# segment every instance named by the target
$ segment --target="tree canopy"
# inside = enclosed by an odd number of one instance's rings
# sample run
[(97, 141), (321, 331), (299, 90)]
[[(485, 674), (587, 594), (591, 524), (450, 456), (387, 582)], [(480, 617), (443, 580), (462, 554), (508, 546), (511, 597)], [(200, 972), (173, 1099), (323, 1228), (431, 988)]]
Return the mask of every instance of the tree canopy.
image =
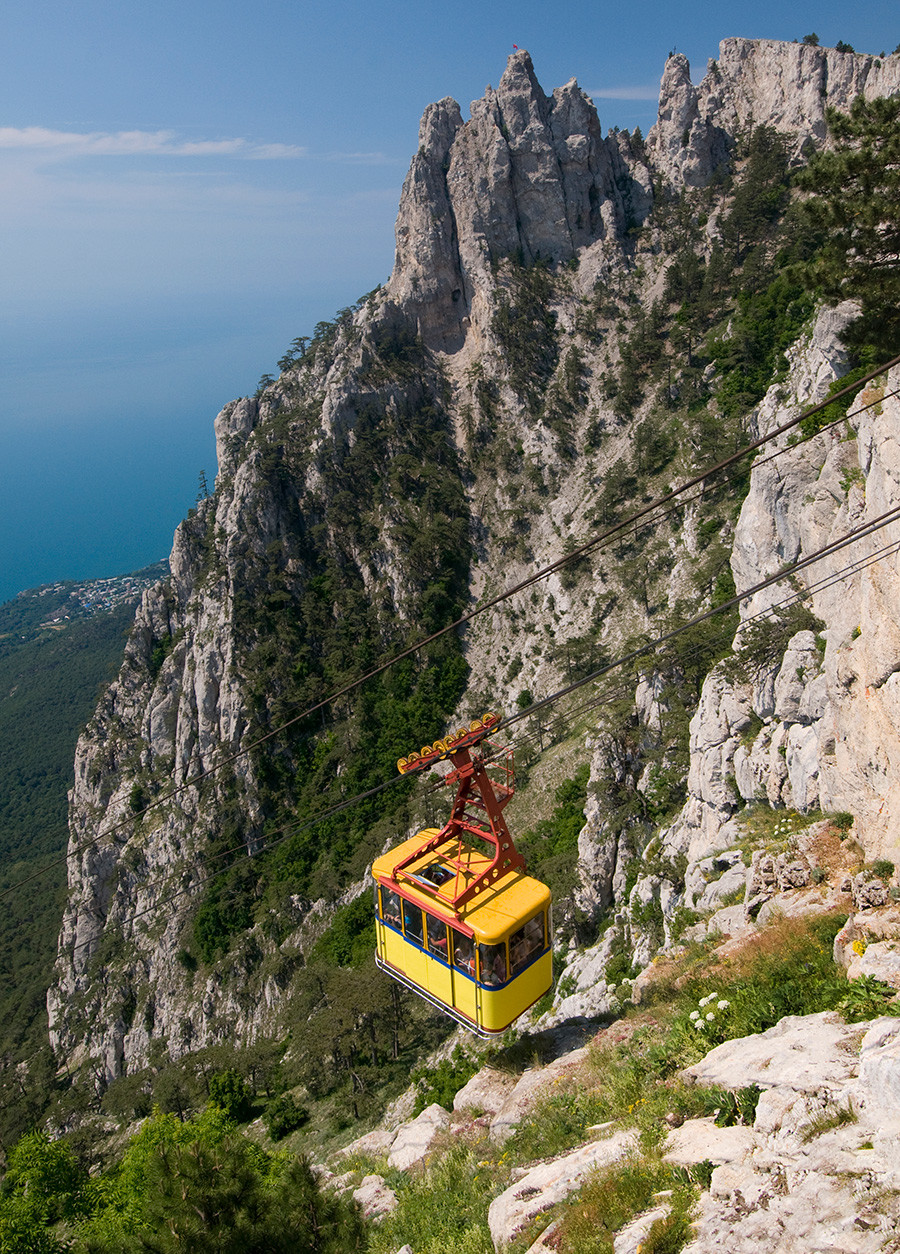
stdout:
[(354, 1254), (367, 1248), (366, 1227), (358, 1208), (338, 1195), (320, 1190), (307, 1160), (287, 1154), (270, 1155), (241, 1133), (215, 1104), (193, 1120), (183, 1121), (157, 1110), (131, 1139), (120, 1164), (98, 1177), (88, 1176), (65, 1140), (52, 1141), (42, 1131), (25, 1135), (12, 1151), (0, 1201), (0, 1254), (175, 1254)]
[(799, 187), (812, 194), (804, 205), (804, 214), (825, 235), (822, 248), (807, 270), (807, 279), (826, 300), (852, 299), (861, 303), (862, 315), (851, 335), (856, 343), (868, 342), (893, 354), (900, 351), (900, 97), (866, 100), (860, 95), (845, 115), (828, 108), (826, 117), (835, 148), (817, 154), (797, 180)]

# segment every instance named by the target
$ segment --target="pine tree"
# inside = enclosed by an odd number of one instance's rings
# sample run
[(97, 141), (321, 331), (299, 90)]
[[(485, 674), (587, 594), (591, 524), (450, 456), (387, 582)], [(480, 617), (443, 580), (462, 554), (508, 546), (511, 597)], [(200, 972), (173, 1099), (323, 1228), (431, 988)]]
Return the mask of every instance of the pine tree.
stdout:
[(825, 233), (824, 245), (806, 271), (806, 282), (828, 301), (858, 300), (864, 313), (853, 329), (853, 341), (871, 343), (892, 354), (900, 350), (900, 98), (866, 100), (858, 96), (847, 115), (830, 109), (825, 113), (836, 148), (817, 154), (797, 180), (800, 187), (811, 194), (803, 209), (811, 224)]

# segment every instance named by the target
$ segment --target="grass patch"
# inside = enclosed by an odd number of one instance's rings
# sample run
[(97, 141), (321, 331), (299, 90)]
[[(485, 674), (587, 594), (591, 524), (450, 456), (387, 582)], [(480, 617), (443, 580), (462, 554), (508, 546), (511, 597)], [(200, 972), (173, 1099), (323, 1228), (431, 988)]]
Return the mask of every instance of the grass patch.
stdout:
[(829, 1105), (824, 1110), (801, 1129), (800, 1134), (801, 1141), (806, 1144), (830, 1130), (857, 1122), (858, 1115), (849, 1100), (845, 1105)]
[(793, 848), (797, 836), (823, 816), (819, 813), (802, 814), (794, 810), (776, 810), (764, 804), (755, 804), (748, 807), (741, 816), (742, 837), (736, 842), (748, 864), (753, 852), (760, 849), (773, 853), (786, 852)]
[(557, 1231), (559, 1254), (613, 1254), (616, 1234), (638, 1214), (652, 1207), (655, 1195), (663, 1191), (672, 1191), (666, 1200), (671, 1209), (668, 1215), (657, 1220), (640, 1246), (641, 1252), (653, 1251), (657, 1254), (677, 1254), (691, 1236), (690, 1215), (695, 1199), (694, 1186), (686, 1179), (684, 1173), (654, 1157), (637, 1156), (597, 1173), (565, 1207)]
[(508, 1154), (496, 1159), (497, 1146), (486, 1140), (466, 1143), (454, 1143), (441, 1155), (432, 1158), (420, 1176), (407, 1175), (401, 1180), (391, 1182), (398, 1196), (398, 1208), (371, 1231), (370, 1254), (391, 1254), (407, 1243), (418, 1254), (495, 1254), (485, 1219), (489, 1203), (506, 1185), (508, 1178)]
[(678, 1072), (722, 1041), (764, 1031), (788, 1014), (801, 1015), (836, 1008), (847, 992), (847, 980), (831, 959), (832, 941), (847, 916), (828, 915), (799, 920), (779, 920), (725, 962), (701, 951), (687, 975), (683, 968), (678, 987), (667, 987), (668, 1003), (653, 1007), (653, 1019), (645, 1011), (626, 1038), (608, 1045), (601, 1034), (592, 1052), (588, 1081), (547, 1095), (519, 1126), (508, 1144), (519, 1161), (531, 1161), (563, 1152), (584, 1141), (591, 1126), (608, 1123), (637, 1128), (642, 1147), (648, 1150), (663, 1143), (668, 1130), (666, 1115), (684, 1119), (711, 1114), (723, 1105), (722, 1091), (699, 1088), (679, 1080)]

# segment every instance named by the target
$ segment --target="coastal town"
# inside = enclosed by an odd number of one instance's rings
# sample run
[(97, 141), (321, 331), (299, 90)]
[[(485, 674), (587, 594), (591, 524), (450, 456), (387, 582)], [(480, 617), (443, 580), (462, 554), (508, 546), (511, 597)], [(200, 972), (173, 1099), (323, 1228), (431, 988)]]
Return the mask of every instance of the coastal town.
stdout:
[[(110, 612), (126, 602), (137, 601), (143, 592), (154, 584), (168, 572), (168, 563), (164, 561), (130, 574), (80, 582), (65, 581), (42, 586), (29, 592), (20, 593), (19, 597), (37, 594), (42, 597), (50, 596), (55, 604), (51, 612), (41, 621), (40, 626), (50, 628), (56, 627), (73, 620)], [(66, 598), (60, 602), (61, 595)]]

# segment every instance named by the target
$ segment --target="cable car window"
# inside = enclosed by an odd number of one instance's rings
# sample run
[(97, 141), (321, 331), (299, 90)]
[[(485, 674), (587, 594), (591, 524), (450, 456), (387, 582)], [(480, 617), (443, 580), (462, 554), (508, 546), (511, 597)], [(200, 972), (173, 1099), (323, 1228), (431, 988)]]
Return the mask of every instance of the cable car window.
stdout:
[(455, 966), (462, 971), (472, 976), (475, 976), (475, 960), (474, 943), (471, 938), (450, 928), (453, 946), (453, 961)]
[(404, 932), (407, 938), (412, 940), (421, 945), (424, 941), (423, 917), (421, 909), (404, 900), (403, 905), (403, 916)]
[(427, 936), (427, 946), (430, 952), (446, 961), (448, 960), (448, 948), (447, 925), (430, 914), (426, 912)]
[(510, 955), (511, 965), (513, 976), (522, 970), (541, 953), (544, 947), (544, 926), (543, 912), (531, 919), (510, 938)]
[(481, 983), (487, 986), (497, 986), (506, 982), (507, 978), (506, 949), (505, 944), (491, 945), (479, 944), (480, 976)]
[(382, 918), (385, 922), (399, 930), (401, 926), (401, 900), (398, 894), (382, 886), (381, 891), (381, 910)]
[(449, 880), (453, 878), (453, 874), (450, 870), (438, 863), (433, 863), (419, 872), (421, 878), (438, 887), (441, 886)]

